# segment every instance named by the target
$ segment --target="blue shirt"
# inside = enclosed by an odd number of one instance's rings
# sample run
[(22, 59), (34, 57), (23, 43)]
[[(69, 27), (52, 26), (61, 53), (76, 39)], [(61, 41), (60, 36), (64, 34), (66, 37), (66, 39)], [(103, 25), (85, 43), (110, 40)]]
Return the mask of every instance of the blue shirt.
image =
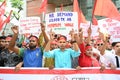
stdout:
[(55, 49), (51, 51), (45, 52), (44, 51), (44, 56), (47, 57), (51, 57), (55, 59), (55, 68), (71, 68), (72, 64), (71, 66), (72, 57), (78, 57), (80, 54), (80, 50), (78, 51), (73, 50), (70, 48), (68, 49), (64, 49), (66, 50), (62, 51), (59, 49)]
[(42, 67), (42, 52), (40, 48), (36, 48), (35, 50), (25, 49), (21, 48), (20, 51), (20, 55), (23, 56), (23, 61), (24, 67)]

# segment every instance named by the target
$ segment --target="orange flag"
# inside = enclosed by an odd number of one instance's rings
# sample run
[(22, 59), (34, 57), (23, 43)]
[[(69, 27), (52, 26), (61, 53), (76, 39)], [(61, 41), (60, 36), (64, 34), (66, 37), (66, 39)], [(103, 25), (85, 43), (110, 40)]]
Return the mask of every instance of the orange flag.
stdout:
[(1, 30), (4, 24), (4, 20), (3, 19), (5, 11), (6, 4), (6, 0), (0, 5), (0, 30)]
[(116, 7), (111, 0), (95, 0), (94, 13), (94, 15), (102, 16), (115, 19), (116, 17), (120, 17), (120, 14)]
[(39, 13), (46, 12), (47, 2), (47, 0), (43, 0), (40, 7), (39, 12)]
[(78, 29), (80, 27), (80, 23), (86, 23), (87, 22), (85, 18), (85, 17), (80, 9), (78, 4), (78, 0), (74, 0), (73, 7), (73, 11), (78, 13)]

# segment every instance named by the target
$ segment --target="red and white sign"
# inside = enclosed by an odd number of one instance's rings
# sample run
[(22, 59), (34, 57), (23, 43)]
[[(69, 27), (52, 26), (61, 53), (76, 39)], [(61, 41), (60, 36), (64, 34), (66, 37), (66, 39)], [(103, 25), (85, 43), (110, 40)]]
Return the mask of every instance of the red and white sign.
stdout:
[(15, 73), (14, 68), (9, 68), (1, 67), (0, 70), (0, 80), (120, 80), (120, 69), (113, 70), (109, 69), (107, 69), (101, 72), (99, 69), (100, 68), (93, 68), (95, 67), (89, 68), (82, 68), (81, 70), (69, 69), (58, 69), (50, 70), (46, 68), (22, 68), (20, 71), (16, 72)]
[(90, 24), (90, 22), (86, 23), (81, 23), (80, 26), (82, 28), (83, 32), (83, 36), (86, 37), (88, 36), (88, 32), (87, 32), (89, 27), (91, 26), (92, 33), (91, 36), (93, 38), (98, 36), (99, 35), (98, 30), (98, 26)]
[(29, 35), (34, 34), (39, 35), (40, 31), (41, 31), (40, 24), (40, 17), (23, 17), (25, 18), (21, 18), (19, 22), (20, 22), (20, 25), (19, 30), (20, 34), (31, 34)]
[(115, 20), (108, 18), (104, 18), (106, 19), (99, 20), (98, 24), (102, 32), (105, 32), (111, 35), (111, 42), (120, 42), (120, 21)]

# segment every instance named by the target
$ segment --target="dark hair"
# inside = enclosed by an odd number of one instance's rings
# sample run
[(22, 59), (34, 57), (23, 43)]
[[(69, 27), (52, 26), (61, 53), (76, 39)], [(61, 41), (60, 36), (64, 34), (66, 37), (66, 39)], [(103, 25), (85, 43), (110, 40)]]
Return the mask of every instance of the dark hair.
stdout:
[(14, 35), (9, 35), (6, 37), (12, 37)]
[(90, 44), (86, 44), (85, 47), (90, 46), (92, 46)]
[(117, 43), (120, 43), (120, 42), (113, 42), (112, 45), (113, 48)]
[(57, 40), (61, 40), (60, 39), (62, 36), (66, 41), (67, 39), (67, 37), (63, 35), (61, 35), (57, 38)]
[(0, 36), (0, 39), (6, 39), (6, 36)]

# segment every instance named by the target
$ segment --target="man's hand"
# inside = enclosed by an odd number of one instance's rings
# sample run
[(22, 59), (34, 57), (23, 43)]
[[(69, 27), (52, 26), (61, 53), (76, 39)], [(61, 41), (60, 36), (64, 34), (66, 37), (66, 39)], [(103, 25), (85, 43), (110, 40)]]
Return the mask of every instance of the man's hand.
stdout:
[(42, 23), (40, 23), (41, 26), (41, 30), (44, 31), (45, 31), (45, 25)]
[(18, 32), (18, 26), (14, 26), (11, 28), (14, 34), (18, 34), (19, 30)]

